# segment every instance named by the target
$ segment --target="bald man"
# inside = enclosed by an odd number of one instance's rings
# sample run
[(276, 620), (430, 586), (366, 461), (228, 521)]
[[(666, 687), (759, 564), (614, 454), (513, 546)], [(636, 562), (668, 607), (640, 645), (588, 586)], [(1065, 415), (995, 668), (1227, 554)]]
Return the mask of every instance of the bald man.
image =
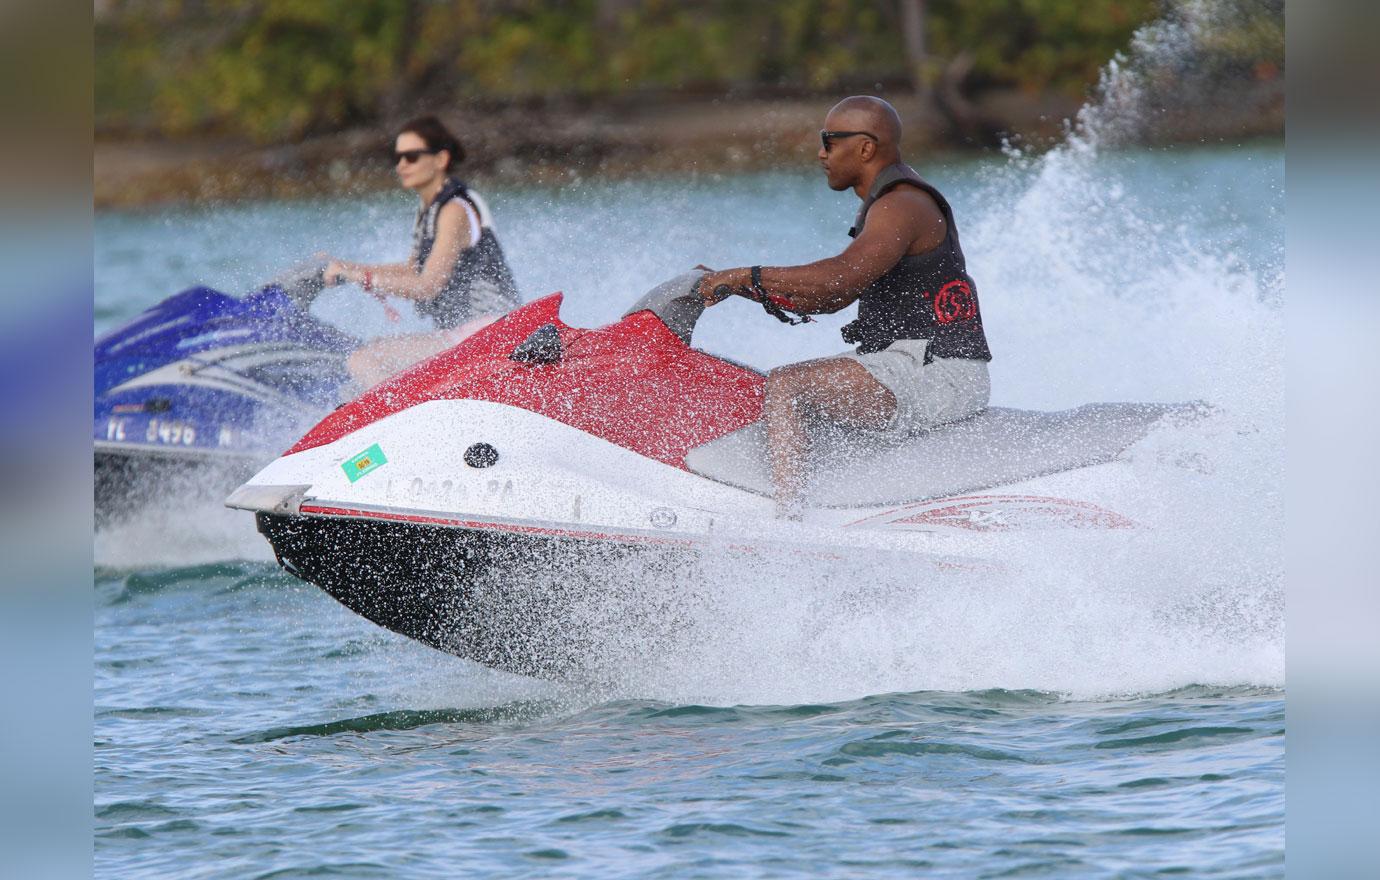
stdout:
[(858, 301), (858, 318), (843, 328), (844, 341), (857, 346), (854, 352), (777, 368), (767, 376), (764, 413), (772, 474), (780, 513), (798, 517), (805, 483), (804, 465), (812, 424), (820, 420), (867, 431), (912, 433), (966, 417), (985, 409), (990, 391), (987, 364), (991, 359), (979, 312), (976, 287), (968, 273), (948, 200), (901, 160), (901, 122), (892, 105), (876, 97), (854, 96), (837, 103), (826, 116), (818, 158), (833, 191), (852, 189), (863, 202), (843, 253), (806, 265), (787, 267), (747, 267), (706, 273), (696, 287), (708, 306), (736, 293), (763, 303), (782, 318), (781, 309), (802, 315), (834, 313)]

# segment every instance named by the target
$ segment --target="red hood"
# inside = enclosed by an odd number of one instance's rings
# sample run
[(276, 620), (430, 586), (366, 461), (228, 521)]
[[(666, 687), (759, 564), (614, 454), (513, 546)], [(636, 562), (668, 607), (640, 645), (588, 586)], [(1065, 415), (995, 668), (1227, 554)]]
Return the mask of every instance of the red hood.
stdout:
[[(523, 306), (451, 348), (383, 382), (330, 414), (288, 450), (289, 454), (323, 445), (384, 417), (426, 401), (444, 399), (484, 400), (522, 408), (549, 417), (663, 463), (682, 466), (688, 450), (760, 419), (765, 380), (761, 375), (691, 349), (649, 311), (639, 311), (597, 331), (571, 327), (559, 321), (560, 292)], [(514, 362), (508, 355), (536, 329), (547, 323), (556, 326), (565, 353), (558, 364), (536, 365)]]

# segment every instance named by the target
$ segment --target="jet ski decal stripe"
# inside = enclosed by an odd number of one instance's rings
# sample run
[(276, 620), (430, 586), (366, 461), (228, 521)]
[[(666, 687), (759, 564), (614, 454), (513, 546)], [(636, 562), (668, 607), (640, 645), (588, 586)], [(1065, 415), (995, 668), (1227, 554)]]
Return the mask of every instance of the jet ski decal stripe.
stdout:
[(1137, 528), (1134, 521), (1120, 514), (1089, 502), (1055, 497), (1027, 495), (975, 495), (932, 499), (895, 508), (848, 523), (845, 527), (872, 526), (942, 525), (979, 531), (1002, 531), (1029, 526), (1028, 515), (1033, 513), (1051, 523), (1058, 521), (1067, 527), (1120, 529)]
[[(708, 542), (700, 540), (664, 538), (646, 534), (581, 531), (510, 522), (471, 520), (371, 509), (339, 507), (304, 503), (299, 508), (300, 514), (324, 517), (375, 520), (489, 532), (500, 532), (558, 539), (577, 539), (635, 546), (698, 550), (708, 546)], [(1000, 565), (990, 561), (941, 555), (926, 557), (926, 561), (938, 571), (982, 572), (1000, 570)], [(826, 550), (791, 547), (792, 556), (837, 562), (848, 557)], [(756, 556), (771, 551), (771, 547), (733, 542), (722, 546), (724, 550)]]
[(302, 504), (299, 511), (303, 514), (337, 517), (374, 519), (486, 531), (497, 531), (553, 537), (655, 545), (690, 547), (696, 546), (701, 542), (685, 539), (674, 539), (631, 533), (609, 533), (574, 530), (507, 522), (471, 520), (387, 511)]

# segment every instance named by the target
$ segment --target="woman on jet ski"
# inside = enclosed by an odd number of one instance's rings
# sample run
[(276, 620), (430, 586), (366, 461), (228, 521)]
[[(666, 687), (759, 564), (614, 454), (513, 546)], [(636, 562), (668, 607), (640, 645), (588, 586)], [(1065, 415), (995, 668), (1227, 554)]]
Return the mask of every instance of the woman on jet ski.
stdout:
[(452, 174), (466, 155), (457, 138), (433, 115), (407, 122), (397, 134), (392, 155), (401, 186), (414, 191), (419, 199), (410, 258), (405, 264), (364, 264), (331, 259), (324, 273), (328, 284), (357, 283), (383, 301), (389, 295), (412, 300), (417, 310), (435, 321), (436, 332), (385, 337), (363, 346), (350, 357), (348, 367), (359, 386), (367, 388), (410, 365), (450, 347), (520, 304), (516, 286), (502, 249), (494, 233), (485, 202)]

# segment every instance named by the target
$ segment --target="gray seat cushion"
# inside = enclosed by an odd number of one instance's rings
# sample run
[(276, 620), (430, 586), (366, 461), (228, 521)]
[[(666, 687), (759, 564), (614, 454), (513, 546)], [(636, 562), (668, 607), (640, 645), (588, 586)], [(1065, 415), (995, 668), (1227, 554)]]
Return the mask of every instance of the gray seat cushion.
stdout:
[[(1014, 483), (1038, 476), (1110, 461), (1149, 432), (1155, 423), (1172, 412), (1188, 417), (1207, 411), (1201, 404), (1097, 403), (1057, 413), (992, 407), (970, 418), (904, 438), (835, 428), (817, 431), (812, 443), (806, 499), (811, 506), (849, 507), (912, 502)], [(764, 424), (758, 422), (691, 450), (685, 459), (689, 470), (711, 479), (762, 494), (773, 492), (766, 454)]]

